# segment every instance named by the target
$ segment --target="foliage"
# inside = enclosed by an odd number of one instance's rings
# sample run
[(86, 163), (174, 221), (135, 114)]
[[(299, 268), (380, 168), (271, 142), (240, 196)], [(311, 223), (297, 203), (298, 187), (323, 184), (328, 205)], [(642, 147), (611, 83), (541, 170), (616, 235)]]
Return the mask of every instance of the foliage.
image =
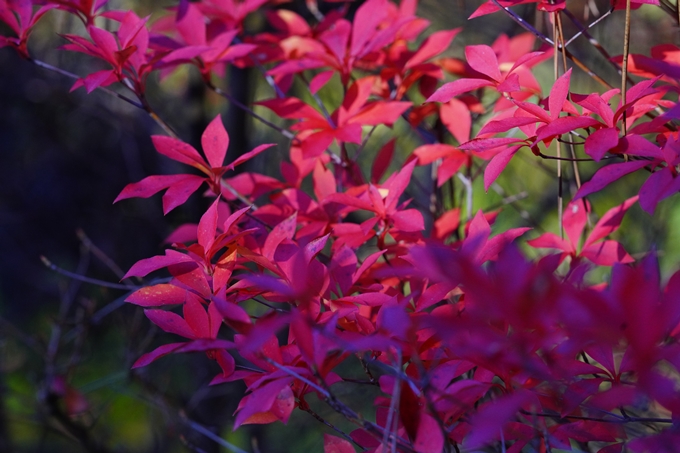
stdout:
[[(124, 187), (114, 202), (161, 193), (164, 214), (184, 204), (200, 188), (212, 201), (197, 223), (178, 227), (165, 254), (139, 260), (121, 279), (126, 285), (160, 271), (171, 278), (134, 289), (125, 301), (143, 308), (147, 319), (160, 329), (183, 339), (145, 352), (132, 366), (153, 377), (155, 361), (169, 355), (201, 351), (221, 368), (212, 385), (241, 381), (247, 386), (235, 414), (234, 426), (287, 422), (296, 409), (309, 412), (336, 432), (323, 435), (326, 453), (373, 452), (510, 451), (674, 452), (680, 437), (675, 421), (680, 405), (675, 386), (680, 368), (680, 272), (663, 283), (653, 250), (637, 260), (609, 236), (618, 230), (626, 213), (635, 203), (652, 216), (659, 202), (679, 192), (680, 141), (674, 121), (680, 116), (677, 102), (678, 49), (668, 44), (652, 49), (651, 56), (629, 55), (627, 33), (622, 56), (610, 59), (623, 73), (620, 91), (591, 72), (607, 89), (582, 95), (572, 91), (570, 60), (578, 70), (590, 70), (567, 50), (561, 21), (570, 16), (564, 2), (538, 2), (537, 8), (554, 23), (552, 39), (530, 26), (508, 7), (525, 2), (491, 0), (472, 16), (504, 12), (524, 25), (531, 34), (499, 38), (493, 45), (465, 45), (465, 60), (443, 56), (460, 30), (439, 31), (420, 38), (429, 23), (416, 15), (415, 1), (367, 0), (349, 15), (348, 4), (335, 5), (324, 15), (309, 1), (314, 21), (266, 0), (181, 2), (156, 21), (104, 7), (107, 2), (0, 0), (0, 18), (13, 33), (0, 38), (1, 45), (46, 68), (50, 66), (33, 58), (27, 44), (34, 25), (50, 10), (61, 9), (83, 21), (85, 35), (65, 34), (64, 50), (86, 54), (106, 67), (77, 78), (72, 89), (104, 90), (147, 112), (167, 134), (151, 137), (158, 153), (203, 173), (152, 175)], [(273, 144), (263, 144), (226, 162), (230, 139), (219, 114), (202, 133), (200, 150), (180, 138), (153, 108), (147, 97), (149, 76), (167, 77), (186, 64), (196, 68), (206, 86), (289, 139), (277, 177), (235, 169), (257, 156), (275, 152)], [(559, 250), (530, 260), (516, 246), (532, 228), (519, 226), (491, 233), (498, 211), (473, 211), (473, 182), (480, 177), (487, 192), (516, 155), (527, 152), (531, 158), (557, 161), (559, 231), (543, 233), (526, 242), (532, 248)], [(250, 107), (239, 103), (219, 82), (230, 67), (257, 67), (274, 94)], [(634, 172), (650, 173), (636, 196), (624, 200), (597, 219), (588, 197)], [(379, 388), (375, 419), (367, 418), (335, 391), (342, 382)], [(77, 415), (88, 402), (61, 377), (55, 375), (48, 392), (65, 403), (64, 424), (77, 433)], [(407, 124), (421, 141), (403, 162), (397, 162), (398, 123)], [(556, 79), (545, 97), (531, 70), (535, 65), (552, 57)], [(318, 399), (356, 426), (351, 433), (334, 426), (311, 409)], [(564, 207), (562, 161), (572, 162), (578, 191)], [(249, 15), (265, 15), (270, 29), (253, 34), (244, 23)], [(370, 170), (357, 164), (370, 142), (380, 142)], [(590, 180), (581, 185), (578, 164), (587, 160), (600, 165)], [(593, 282), (597, 268), (612, 266), (610, 281)], [(325, 89), (342, 93), (336, 105), (319, 96)], [(630, 2), (611, 5), (628, 12), (647, 2)], [(429, 183), (418, 182), (420, 167), (429, 167)], [(255, 112), (254, 108), (271, 110), (274, 122)], [(308, 93), (297, 93), (293, 84), (302, 82)], [(218, 442), (235, 452), (241, 450), (218, 437)], [(548, 43), (534, 51), (535, 36)], [(412, 207), (427, 197), (430, 206)], [(357, 380), (350, 368), (366, 373)], [(447, 74), (457, 78), (439, 86)]]

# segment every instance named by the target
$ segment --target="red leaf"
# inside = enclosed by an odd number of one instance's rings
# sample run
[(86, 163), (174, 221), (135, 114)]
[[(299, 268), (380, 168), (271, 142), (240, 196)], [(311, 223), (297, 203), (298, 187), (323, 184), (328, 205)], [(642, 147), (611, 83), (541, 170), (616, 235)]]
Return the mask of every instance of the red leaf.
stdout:
[(186, 202), (189, 197), (202, 185), (205, 180), (206, 179), (199, 176), (189, 175), (181, 175), (185, 177), (172, 184), (165, 193), (162, 198), (163, 208), (163, 212), (167, 215), (170, 211)]
[(590, 134), (586, 139), (584, 147), (585, 153), (592, 157), (598, 163), (607, 152), (617, 146), (619, 142), (618, 130), (615, 128), (603, 128)]
[(352, 447), (351, 443), (346, 440), (328, 434), (324, 434), (324, 453), (355, 453), (354, 447)]
[(395, 147), (396, 139), (392, 139), (381, 148), (373, 164), (371, 174), (371, 182), (377, 185), (391, 163)]
[(218, 114), (210, 123), (206, 128), (202, 135), (201, 140), (202, 147), (211, 168), (217, 168), (223, 165), (226, 154), (229, 144), (229, 136), (223, 125), (220, 115)]
[(472, 121), (468, 106), (463, 102), (455, 98), (440, 106), (440, 118), (442, 122), (460, 144), (469, 141)]
[(174, 352), (186, 343), (172, 343), (163, 345), (150, 352), (143, 355), (133, 364), (131, 368), (134, 369), (146, 366), (159, 358), (170, 354)]
[(561, 250), (567, 253), (575, 253), (576, 251), (574, 247), (567, 241), (552, 233), (544, 233), (544, 234), (535, 239), (526, 242), (532, 247), (539, 248), (549, 248)]
[(553, 120), (548, 124), (542, 127), (537, 130), (537, 136), (535, 142), (552, 139), (577, 129), (589, 127), (600, 124), (602, 124), (594, 118), (590, 117), (578, 117), (571, 116), (567, 117), (561, 117)]
[(666, 167), (651, 174), (639, 190), (640, 205), (645, 211), (651, 215), (654, 213), (657, 204), (664, 198), (670, 195), (669, 188), (677, 187), (671, 192), (676, 192), (678, 184), (677, 182), (678, 178), (674, 179), (671, 171)]
[(314, 193), (318, 201), (323, 202), (328, 195), (336, 192), (336, 180), (332, 172), (325, 167), (321, 160), (317, 160), (313, 173)]
[(438, 159), (448, 156), (457, 151), (458, 151), (454, 146), (446, 144), (437, 143), (435, 144), (421, 145), (412, 152), (418, 159), (418, 165), (426, 165), (431, 163)]
[(143, 277), (154, 271), (174, 264), (183, 263), (193, 263), (192, 258), (182, 253), (172, 250), (166, 250), (164, 256), (157, 256), (141, 260), (134, 264), (121, 280), (134, 276)]
[(185, 13), (179, 17), (176, 22), (176, 27), (178, 31), (187, 44), (192, 45), (206, 45), (206, 25), (204, 16), (193, 3), (189, 3)]
[(503, 396), (486, 404), (476, 413), (472, 417), (470, 421), (472, 429), (464, 444), (467, 449), (476, 449), (490, 443), (499, 437), (504, 425), (515, 415), (522, 405), (527, 399), (527, 394), (523, 392), (517, 392), (512, 394)]
[(370, 125), (374, 126), (383, 124), (390, 126), (412, 105), (410, 102), (392, 101), (394, 102), (377, 101), (369, 104), (353, 116), (347, 120), (348, 124), (353, 124)]
[(418, 426), (417, 434), (413, 445), (416, 451), (420, 453), (439, 453), (444, 451), (444, 442), (445, 440), (440, 427), (436, 420), (430, 415), (424, 411), (420, 411), (420, 422)]
[(309, 85), (309, 89), (312, 94), (316, 94), (323, 86), (325, 86), (335, 73), (334, 71), (324, 71), (314, 76)]
[(605, 213), (593, 228), (584, 245), (586, 246), (595, 242), (609, 235), (618, 229), (623, 218), (628, 209), (638, 200), (638, 196), (635, 196), (628, 199), (620, 205), (610, 209)]
[(274, 227), (267, 237), (262, 248), (262, 254), (267, 258), (271, 260), (273, 259), (276, 249), (280, 243), (286, 239), (292, 239), (296, 231), (297, 223), (297, 211), (291, 215), (291, 216), (284, 220)]
[(587, 222), (589, 208), (589, 204), (585, 201), (573, 201), (568, 204), (564, 210), (563, 221), (563, 227), (570, 241), (574, 248), (577, 248), (580, 242), (580, 239)]
[(148, 198), (160, 191), (167, 188), (176, 183), (186, 178), (191, 175), (152, 175), (141, 180), (135, 183), (130, 183), (125, 187), (114, 201), (115, 203), (121, 200), (135, 197), (142, 198)]
[(466, 46), (465, 51), (467, 62), (471, 68), (480, 73), (483, 74), (497, 82), (500, 82), (502, 77), (498, 65), (498, 61), (495, 53), (492, 48), (486, 45), (473, 45), (471, 46)]
[(274, 144), (264, 144), (258, 146), (252, 150), (238, 157), (235, 161), (228, 165), (228, 168), (233, 170), (237, 166), (242, 164), (246, 162), (267, 149), (276, 145)]
[(113, 70), (102, 70), (91, 74), (82, 79), (78, 79), (71, 88), (70, 91), (73, 91), (82, 86), (85, 87), (88, 94), (90, 93), (99, 87), (104, 87), (110, 85), (118, 80)]
[(484, 183), (485, 191), (487, 191), (507, 165), (514, 155), (522, 146), (512, 146), (502, 151), (491, 159), (484, 172)]
[(159, 153), (179, 162), (187, 164), (199, 169), (200, 170), (207, 170), (207, 164), (196, 150), (190, 145), (172, 137), (162, 136), (156, 136), (152, 136), (152, 141), (156, 149)]
[(359, 7), (356, 12), (352, 29), (350, 54), (353, 56), (359, 55), (360, 52), (375, 32), (378, 25), (386, 15), (387, 10), (387, 2), (384, 0), (368, 0)]
[(447, 102), (459, 95), (466, 92), (489, 86), (494, 86), (493, 82), (483, 79), (477, 79), (466, 78), (460, 79), (445, 84), (434, 92), (425, 102)]
[(412, 68), (417, 65), (423, 63), (429, 59), (434, 57), (445, 51), (449, 46), (454, 37), (462, 30), (459, 28), (452, 30), (447, 30), (436, 32), (428, 37), (414, 54), (409, 59), (404, 66), (405, 70)]
[(145, 309), (144, 312), (148, 319), (166, 332), (175, 334), (187, 338), (192, 339), (196, 338), (196, 335), (184, 318), (172, 312), (163, 310), (153, 309)]
[(589, 245), (584, 247), (580, 254), (582, 256), (596, 264), (602, 266), (611, 266), (617, 263), (631, 263), (635, 261), (625, 250), (621, 244), (612, 240), (608, 240)]
[(554, 120), (558, 118), (561, 112), (568, 95), (570, 82), (571, 67), (567, 72), (558, 78), (554, 83), (549, 96), (549, 107), (550, 117)]
[(599, 191), (613, 182), (628, 174), (645, 167), (650, 162), (642, 160), (644, 161), (633, 161), (608, 165), (598, 170), (588, 182), (584, 183), (575, 195), (574, 199), (578, 199)]
[(391, 217), (394, 223), (394, 228), (399, 231), (408, 232), (415, 232), (424, 230), (424, 220), (420, 211), (416, 209), (406, 209), (408, 210), (399, 211), (392, 215)]
[(218, 197), (211, 205), (201, 218), (199, 222), (197, 231), (198, 243), (203, 247), (205, 255), (209, 260), (210, 254), (210, 250), (214, 242), (217, 230), (218, 217), (218, 213), (217, 209), (220, 201)]
[(183, 313), (184, 319), (193, 332), (195, 338), (212, 338), (211, 326), (209, 318), (200, 298), (193, 293), (187, 291), (185, 304), (183, 306)]
[(145, 307), (150, 307), (184, 303), (186, 295), (186, 290), (182, 288), (169, 284), (158, 284), (139, 289), (126, 298), (125, 301), (134, 304)]

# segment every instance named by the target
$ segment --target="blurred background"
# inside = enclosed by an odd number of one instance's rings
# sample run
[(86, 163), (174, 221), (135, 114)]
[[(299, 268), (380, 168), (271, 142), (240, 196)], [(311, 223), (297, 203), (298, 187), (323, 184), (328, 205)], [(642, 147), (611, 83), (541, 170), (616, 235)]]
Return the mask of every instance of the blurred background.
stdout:
[[(129, 290), (77, 281), (44, 265), (41, 256), (65, 271), (116, 284), (124, 271), (137, 261), (163, 252), (165, 238), (177, 225), (197, 221), (208, 203), (199, 194), (164, 218), (159, 195), (147, 200), (135, 199), (111, 204), (124, 185), (153, 174), (169, 174), (186, 170), (155, 152), (149, 135), (163, 133), (147, 114), (98, 90), (87, 96), (84, 90), (68, 92), (74, 80), (21, 59), (12, 49), (3, 48), (0, 57), (0, 452), (141, 452), (226, 451), (184, 420), (192, 420), (246, 451), (274, 452), (323, 451), (320, 432), (333, 432), (303, 411), (295, 411), (288, 425), (246, 426), (232, 433), (233, 415), (244, 389), (241, 383), (207, 387), (219, 368), (200, 354), (170, 356), (134, 373), (129, 366), (144, 352), (175, 339), (152, 328), (139, 308), (121, 303)], [(209, 91), (193, 69), (184, 68), (162, 83), (151, 82), (149, 101), (184, 140), (198, 146), (202, 129), (220, 112), (231, 138), (229, 160), (261, 143), (278, 142), (285, 147), (283, 139)], [(505, 196), (530, 194), (505, 207), (494, 228), (533, 226), (537, 231), (557, 231), (555, 163), (538, 160), (527, 152), (514, 159), (497, 183), (504, 191), (485, 194), (480, 181), (475, 186), (474, 209), (498, 207)], [(653, 219), (635, 206), (626, 217), (619, 240), (637, 258), (653, 247), (658, 250), (665, 278), (679, 267), (680, 205), (676, 196), (661, 202)], [(423, 1), (419, 4), (419, 14), (432, 22), (428, 32), (464, 26), (447, 55), (461, 57), (465, 44), (493, 42), (502, 32), (512, 37), (525, 31), (501, 12), (468, 22), (466, 18), (482, 3), (477, 0)], [(54, 10), (45, 17), (29, 43), (34, 58), (83, 76), (95, 68), (90, 58), (55, 49), (66, 42), (56, 34), (82, 31), (72, 17)], [(658, 8), (645, 6), (633, 13), (632, 53), (646, 53), (658, 43), (678, 43), (678, 26)], [(245, 104), (273, 96), (257, 69), (231, 69), (224, 84)], [(609, 191), (591, 198), (598, 214), (638, 192), (645, 175), (634, 175), (617, 182)], [(623, 12), (617, 11), (590, 32), (614, 55), (619, 55), (623, 31)], [(573, 45), (573, 53), (616, 86), (619, 78), (612, 66), (582, 38)], [(586, 24), (610, 9), (608, 2), (569, 0), (570, 11)], [(376, 389), (350, 386), (337, 392), (363, 404), (356, 407), (369, 418)], [(398, 164), (419, 144), (404, 121), (396, 124)], [(134, 9), (139, 16), (162, 14), (161, 2), (143, 1), (119, 2), (110, 1), (111, 9)], [(513, 10), (548, 35), (551, 27), (530, 3)], [(270, 156), (249, 162), (248, 170), (279, 176), (278, 162)], [(582, 93), (602, 90), (589, 76), (575, 70), (571, 90)], [(553, 78), (551, 61), (535, 70), (546, 94)], [(313, 406), (327, 420), (350, 431), (343, 420), (322, 404)], [(278, 5), (310, 17), (302, 0)], [(248, 19), (249, 32), (262, 31), (266, 25), (260, 16)], [(565, 194), (574, 194), (570, 166), (566, 165)], [(597, 167), (584, 164), (579, 170), (586, 181)], [(322, 11), (338, 7), (336, 3), (320, 3)], [(333, 100), (333, 89), (323, 89), (321, 95)], [(367, 165), (377, 149), (367, 149)], [(428, 176), (424, 169), (416, 175), (424, 181)], [(568, 37), (577, 29), (566, 23)]]

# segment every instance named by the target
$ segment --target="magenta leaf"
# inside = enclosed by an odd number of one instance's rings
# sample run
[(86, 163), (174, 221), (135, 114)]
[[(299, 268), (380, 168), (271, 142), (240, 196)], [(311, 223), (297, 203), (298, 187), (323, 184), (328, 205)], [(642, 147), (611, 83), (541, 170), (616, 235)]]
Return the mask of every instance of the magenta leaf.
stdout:
[(196, 338), (195, 332), (191, 328), (184, 318), (172, 312), (158, 309), (145, 309), (144, 312), (148, 319), (156, 325), (166, 332), (175, 334), (187, 338), (192, 339)]
[(598, 163), (607, 152), (617, 146), (619, 140), (618, 129), (611, 127), (600, 129), (590, 134), (586, 139), (584, 147), (585, 153), (592, 157)]
[(201, 140), (201, 144), (211, 168), (217, 168), (223, 165), (226, 154), (229, 144), (229, 136), (223, 125), (220, 115), (217, 115), (208, 125), (202, 135)]
[(156, 270), (176, 264), (181, 263), (193, 263), (192, 258), (182, 253), (172, 250), (166, 250), (164, 256), (157, 256), (141, 260), (133, 265), (123, 278), (124, 279), (135, 276), (138, 277), (143, 277)]
[(598, 170), (589, 181), (583, 184), (576, 194), (574, 199), (578, 199), (599, 191), (615, 181), (628, 174), (645, 167), (650, 162), (646, 161), (632, 161), (608, 165)]
[(631, 263), (635, 261), (625, 250), (621, 244), (612, 240), (607, 240), (588, 245), (583, 248), (580, 255), (586, 258), (596, 264), (602, 266), (611, 266), (617, 263)]
[(512, 146), (502, 151), (492, 158), (485, 170), (484, 175), (484, 185), (485, 191), (488, 191), (491, 186), (502, 172), (515, 154), (522, 146)]
[(139, 289), (126, 298), (125, 301), (136, 305), (147, 307), (152, 307), (173, 304), (183, 304), (186, 296), (186, 290), (182, 288), (169, 284), (156, 284), (158, 285), (149, 286)]
[(355, 453), (355, 450), (351, 443), (344, 439), (334, 436), (328, 434), (324, 434), (324, 453)]
[(494, 86), (493, 82), (483, 79), (475, 79), (466, 78), (460, 79), (445, 84), (434, 92), (425, 102), (448, 102), (453, 98), (461, 94), (484, 87)]
[(549, 96), (549, 107), (550, 117), (554, 120), (558, 118), (561, 112), (568, 95), (570, 82), (571, 67), (567, 72), (558, 78), (554, 83)]
[(618, 206), (612, 208), (605, 213), (593, 228), (585, 242), (584, 247), (597, 241), (604, 238), (618, 229), (625, 214), (630, 207), (638, 200), (638, 196), (635, 196), (628, 199)]
[(172, 137), (162, 136), (155, 135), (157, 136), (152, 136), (152, 141), (156, 149), (159, 153), (179, 162), (189, 165), (202, 170), (206, 168), (206, 163), (197, 151), (190, 145)]
[(486, 45), (473, 45), (471, 46), (466, 46), (465, 53), (467, 61), (471, 68), (481, 74), (485, 75), (496, 82), (500, 82), (502, 77), (498, 66), (498, 61), (495, 53), (492, 48)]

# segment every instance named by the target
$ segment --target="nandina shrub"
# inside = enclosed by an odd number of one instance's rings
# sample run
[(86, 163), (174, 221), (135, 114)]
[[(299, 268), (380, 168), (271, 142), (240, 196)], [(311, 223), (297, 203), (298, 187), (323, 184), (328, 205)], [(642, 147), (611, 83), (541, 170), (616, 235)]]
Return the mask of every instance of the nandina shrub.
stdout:
[[(106, 1), (0, 1), (0, 18), (11, 31), (0, 43), (45, 68), (31, 53), (27, 42), (37, 21), (57, 8), (82, 20), (84, 34), (64, 34), (63, 51), (85, 53), (105, 68), (78, 77), (72, 89), (105, 90), (149, 113), (165, 134), (151, 136), (156, 152), (185, 166), (187, 172), (147, 176), (124, 187), (114, 202), (160, 194), (165, 215), (198, 192), (212, 200), (197, 222), (177, 227), (164, 254), (139, 260), (121, 280), (164, 274), (165, 282), (136, 288), (125, 300), (140, 307), (150, 322), (181, 339), (150, 350), (135, 361), (136, 372), (154, 374), (152, 362), (169, 355), (200, 352), (221, 367), (212, 385), (242, 381), (246, 387), (232, 425), (286, 423), (294, 410), (307, 411), (336, 431), (322, 436), (326, 452), (554, 451), (633, 452), (675, 451), (680, 438), (675, 421), (680, 405), (676, 387), (680, 365), (680, 272), (663, 283), (654, 251), (633, 258), (612, 236), (635, 203), (652, 217), (658, 204), (680, 191), (677, 93), (680, 51), (669, 43), (653, 48), (648, 56), (629, 53), (627, 31), (620, 56), (609, 59), (622, 75), (619, 90), (572, 54), (562, 22), (570, 20), (588, 37), (589, 32), (561, 2), (495, 1), (482, 4), (472, 17), (495, 13), (516, 19), (530, 33), (462, 47), (464, 60), (445, 56), (460, 30), (425, 31), (429, 22), (417, 16), (415, 1), (366, 0), (350, 15), (348, 4), (308, 5), (310, 21), (279, 2), (182, 1), (153, 22), (132, 12), (106, 9)], [(213, 118), (196, 143), (180, 138), (147, 99), (148, 76), (170, 77), (181, 65), (195, 68), (206, 87), (282, 135), (287, 145), (262, 144), (250, 150), (233, 150), (220, 114)], [(539, 235), (520, 225), (491, 233), (498, 210), (475, 210), (474, 182), (480, 179), (488, 192), (506, 167), (521, 152), (530, 158), (556, 161), (558, 227)], [(247, 106), (237, 101), (221, 81), (230, 67), (256, 69), (269, 87), (270, 96)], [(633, 172), (647, 176), (638, 193), (606, 211), (594, 208), (588, 198)], [(338, 397), (336, 389), (340, 382), (379, 387), (374, 420), (356, 410), (360, 402)], [(509, 8), (531, 2), (554, 24), (551, 36), (539, 32)], [(273, 156), (276, 147), (285, 157), (274, 175), (238, 170), (255, 156)], [(350, 433), (333, 426), (310, 409), (319, 399), (356, 426)], [(575, 71), (584, 71), (604, 87), (597, 93), (573, 93), (570, 80)], [(553, 62), (555, 78), (548, 93), (542, 90), (531, 69), (545, 59)], [(674, 13), (675, 5), (632, 0), (614, 3), (609, 14), (627, 14), (646, 2)], [(396, 150), (406, 125), (420, 141), (401, 158)], [(571, 164), (576, 193), (562, 194), (564, 160)], [(268, 30), (253, 33), (243, 23), (250, 14), (266, 18)], [(54, 392), (75, 405), (82, 402), (64, 382)], [(582, 183), (578, 164), (588, 161), (598, 166), (592, 177)], [(524, 256), (518, 244), (545, 251), (533, 259)], [(431, 176), (425, 185), (413, 175), (424, 166)], [(320, 95), (329, 88), (342, 97), (336, 104)], [(370, 169), (357, 164), (374, 147)], [(593, 280), (602, 267), (612, 269), (605, 281)], [(217, 442), (233, 451), (242, 451), (218, 437)]]

